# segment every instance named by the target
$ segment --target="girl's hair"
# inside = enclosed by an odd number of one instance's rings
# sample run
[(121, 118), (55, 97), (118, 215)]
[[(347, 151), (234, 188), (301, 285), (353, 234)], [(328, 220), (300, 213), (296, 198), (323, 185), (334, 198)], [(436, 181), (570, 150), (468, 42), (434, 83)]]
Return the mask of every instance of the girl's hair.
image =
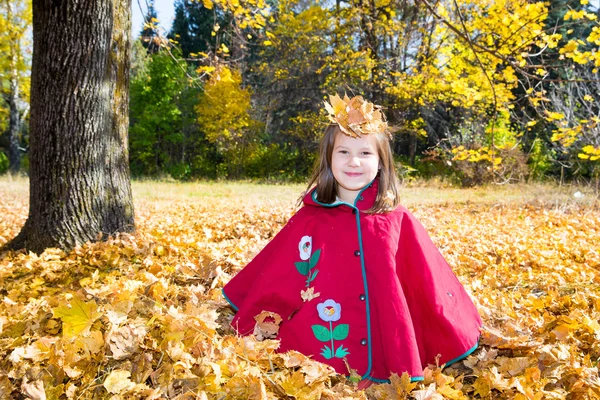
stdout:
[[(380, 167), (377, 177), (379, 181), (377, 197), (372, 207), (365, 212), (370, 213), (381, 213), (388, 212), (396, 208), (399, 204), (400, 185), (396, 171), (388, 133), (383, 132), (381, 133), (370, 133), (376, 137), (376, 150), (379, 156)], [(337, 124), (330, 124), (326, 129), (323, 137), (320, 143), (319, 154), (318, 158), (315, 163), (312, 174), (307, 187), (308, 193), (314, 185), (316, 188), (317, 196), (317, 200), (322, 203), (331, 204), (336, 200), (338, 185), (334, 177), (332, 170), (332, 155), (336, 136), (344, 134), (339, 128)]]

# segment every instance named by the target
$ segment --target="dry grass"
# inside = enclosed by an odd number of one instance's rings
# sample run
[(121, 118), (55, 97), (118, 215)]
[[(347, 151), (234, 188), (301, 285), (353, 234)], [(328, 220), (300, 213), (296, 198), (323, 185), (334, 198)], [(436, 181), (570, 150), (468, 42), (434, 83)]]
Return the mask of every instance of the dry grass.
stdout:
[[(562, 209), (579, 208), (596, 208), (600, 202), (599, 197), (591, 188), (585, 186), (571, 185), (560, 186), (548, 183), (515, 184), (509, 185), (491, 185), (473, 188), (463, 188), (443, 186), (430, 182), (419, 182), (403, 188), (401, 195), (403, 204), (410, 207), (419, 205), (482, 204), (492, 205), (497, 204), (523, 204), (542, 205), (548, 208)], [(245, 181), (231, 182), (223, 181), (176, 182), (146, 180), (131, 182), (135, 201), (165, 202), (174, 201), (207, 202), (232, 201), (249, 206), (294, 205), (305, 189), (304, 184), (262, 184)], [(2, 200), (28, 198), (28, 179), (24, 177), (13, 177), (6, 175), (0, 177), (0, 196)], [(584, 196), (575, 196), (579, 192)]]

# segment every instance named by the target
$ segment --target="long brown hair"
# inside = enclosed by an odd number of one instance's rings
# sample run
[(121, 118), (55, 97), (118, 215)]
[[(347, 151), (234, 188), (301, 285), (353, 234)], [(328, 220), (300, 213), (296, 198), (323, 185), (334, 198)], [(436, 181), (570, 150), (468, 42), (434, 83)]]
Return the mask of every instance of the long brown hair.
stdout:
[[(376, 148), (379, 158), (380, 168), (376, 179), (379, 179), (378, 191), (376, 199), (372, 207), (365, 212), (370, 213), (383, 213), (388, 212), (396, 208), (400, 202), (400, 183), (398, 179), (390, 143), (390, 138), (386, 132), (379, 133), (370, 133), (376, 137)], [(307, 194), (313, 187), (316, 187), (317, 199), (319, 202), (330, 204), (334, 202), (338, 193), (338, 185), (334, 177), (332, 170), (332, 156), (336, 135), (340, 134), (344, 134), (339, 128), (337, 124), (330, 124), (326, 129), (323, 137), (320, 142), (319, 155), (314, 165), (312, 174), (307, 187)]]

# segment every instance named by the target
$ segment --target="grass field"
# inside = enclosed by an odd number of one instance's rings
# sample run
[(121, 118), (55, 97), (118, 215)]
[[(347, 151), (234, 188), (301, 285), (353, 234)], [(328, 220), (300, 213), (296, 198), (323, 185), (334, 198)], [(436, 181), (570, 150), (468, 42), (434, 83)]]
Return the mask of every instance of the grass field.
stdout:
[[(581, 207), (595, 207), (599, 200), (599, 195), (587, 186), (570, 184), (561, 186), (548, 183), (497, 185), (492, 184), (474, 188), (461, 188), (425, 182), (415, 182), (403, 187), (401, 195), (403, 204), (407, 206), (419, 205), (454, 204), (534, 204), (560, 208)], [(261, 184), (249, 182), (209, 181), (191, 182), (139, 181), (135, 180), (131, 183), (135, 201), (168, 201), (179, 200), (202, 201), (221, 201), (226, 200), (243, 202), (249, 205), (289, 204), (293, 205), (306, 188), (303, 184)], [(28, 191), (28, 179), (20, 177), (15, 178), (5, 175), (0, 177), (0, 197), (10, 196), (27, 197)], [(583, 197), (575, 196), (577, 192), (582, 193)]]
[[(598, 367), (600, 356), (600, 211), (597, 195), (584, 187), (539, 184), (462, 189), (420, 184), (404, 188), (403, 201), (421, 221), (472, 297), (484, 323), (479, 349), (468, 358), (443, 370), (433, 364), (425, 372), (425, 380), (417, 385), (393, 376), (391, 384), (374, 385), (364, 392), (323, 365), (299, 354), (276, 354), (277, 341), (256, 342), (252, 337), (237, 338), (228, 325), (233, 313), (221, 296), (220, 288), (260, 250), (294, 212), (294, 204), (304, 188), (300, 185), (261, 185), (245, 182), (133, 182), (137, 234), (119, 235), (104, 243), (85, 244), (68, 253), (53, 248), (40, 255), (17, 252), (0, 252), (0, 398), (42, 398), (41, 391), (48, 399), (135, 398), (265, 399), (282, 398), (313, 399), (475, 398), (492, 399), (600, 398)], [(0, 246), (16, 234), (27, 216), (28, 189), (26, 180), (0, 177)]]

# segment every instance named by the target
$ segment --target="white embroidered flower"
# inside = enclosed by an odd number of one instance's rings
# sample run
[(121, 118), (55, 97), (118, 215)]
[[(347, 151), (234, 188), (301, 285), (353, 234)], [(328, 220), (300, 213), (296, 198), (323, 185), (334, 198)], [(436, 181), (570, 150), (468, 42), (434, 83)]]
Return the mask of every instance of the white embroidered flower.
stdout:
[(339, 320), (341, 316), (341, 305), (333, 300), (329, 299), (324, 302), (317, 305), (318, 314), (321, 319), (326, 322), (334, 322)]
[(299, 244), (299, 251), (301, 260), (305, 261), (309, 259), (311, 255), (312, 249), (312, 237), (310, 236), (303, 236), (300, 241)]

